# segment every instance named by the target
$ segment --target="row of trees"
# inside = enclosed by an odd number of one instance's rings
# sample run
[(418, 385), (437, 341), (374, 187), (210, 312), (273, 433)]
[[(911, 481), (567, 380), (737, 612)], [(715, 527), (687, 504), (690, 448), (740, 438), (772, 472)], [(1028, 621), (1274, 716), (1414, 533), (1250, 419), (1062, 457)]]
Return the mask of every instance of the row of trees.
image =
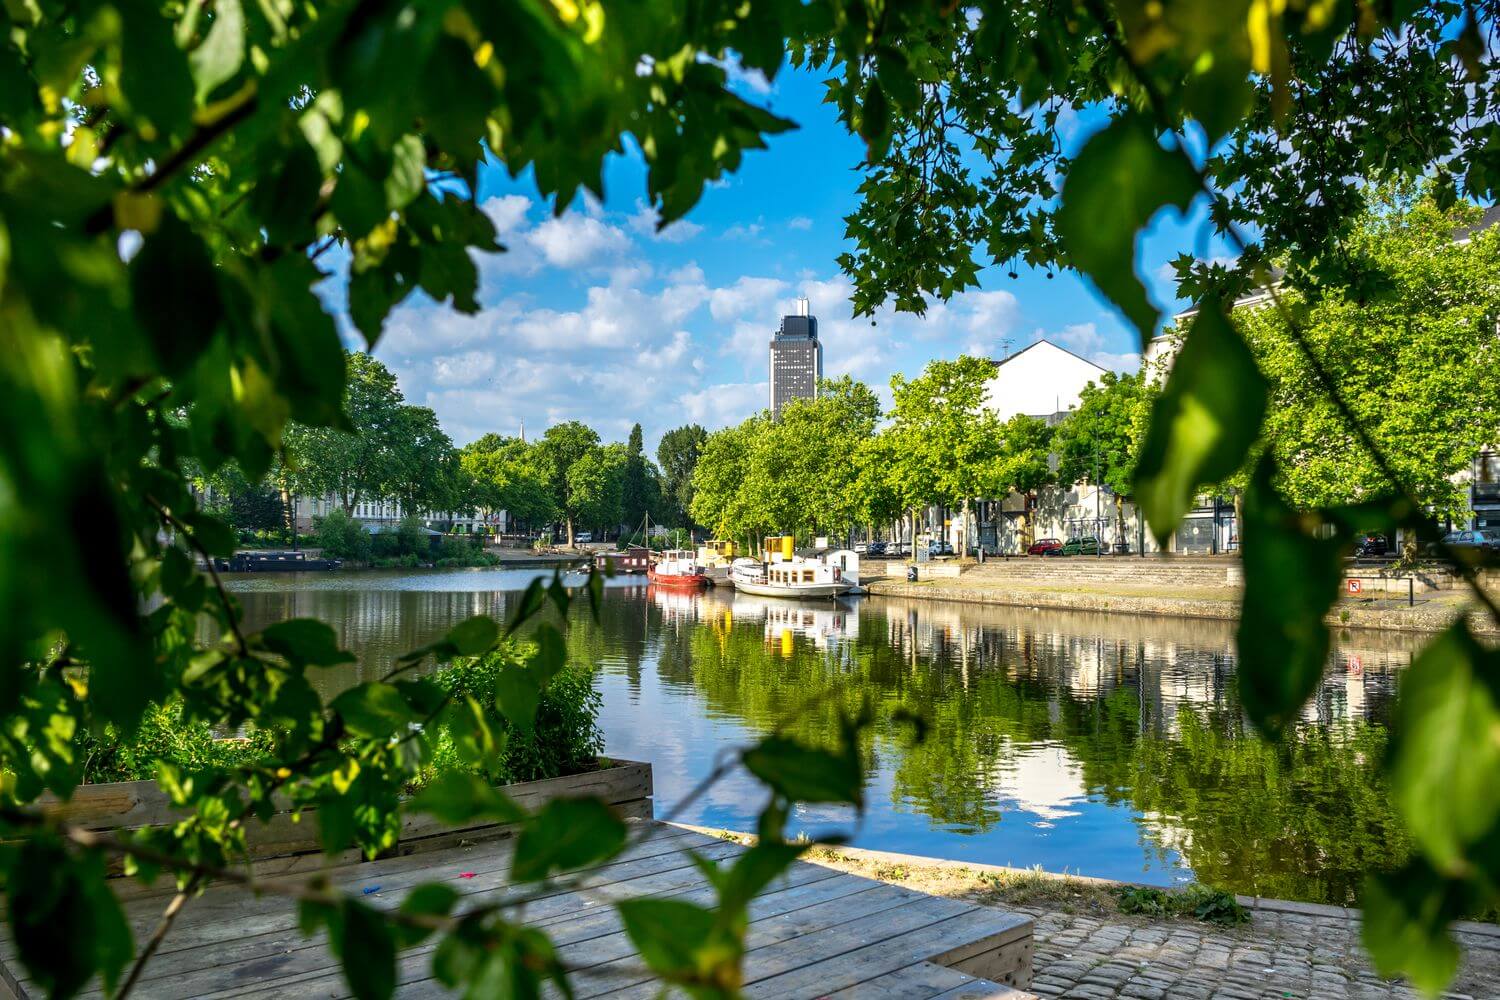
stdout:
[(1106, 375), (1100, 385), (1087, 387), (1081, 409), (1055, 429), (1038, 417), (1018, 415), (1002, 421), (986, 403), (986, 386), (995, 374), (992, 361), (967, 356), (931, 362), (916, 379), (892, 378), (893, 404), (886, 415), (870, 387), (849, 377), (824, 382), (818, 398), (789, 403), (778, 422), (764, 412), (707, 437), (694, 479), (692, 518), (718, 534), (755, 539), (766, 533), (793, 532), (801, 535), (840, 532), (855, 524), (886, 524), (908, 516), (914, 522), (922, 508), (931, 505), (967, 511), (972, 500), (1032, 492), (1054, 481), (1098, 480), (1126, 493), (1146, 399), (1140, 375)]
[(491, 432), (457, 449), (430, 408), (407, 404), (394, 373), (366, 352), (347, 352), (347, 428), (289, 426), (283, 451), (265, 477), (251, 481), (234, 465), (225, 466), (207, 480), (216, 513), (240, 529), (289, 529), (294, 496), (333, 496), (345, 515), (352, 517), (362, 502), (395, 501), (407, 515), (423, 516), (438, 512), (494, 514), (503, 511), (522, 525), (533, 529), (561, 522), (570, 545), (578, 525), (601, 531), (640, 527), (648, 514), (657, 523), (684, 526), (698, 451), (708, 433), (691, 424), (666, 433), (657, 451), (660, 468), (645, 455), (641, 425), (635, 424), (626, 443), (604, 443), (597, 432), (576, 420), (554, 425), (535, 443)]

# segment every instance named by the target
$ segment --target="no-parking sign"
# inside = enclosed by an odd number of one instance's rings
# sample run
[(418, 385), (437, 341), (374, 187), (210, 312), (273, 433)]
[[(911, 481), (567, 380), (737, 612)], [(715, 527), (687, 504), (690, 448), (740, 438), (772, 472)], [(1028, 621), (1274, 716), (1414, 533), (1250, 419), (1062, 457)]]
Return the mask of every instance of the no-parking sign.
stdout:
[(1354, 595), (1360, 594), (1362, 590), (1362, 580), (1355, 578), (1351, 578), (1347, 580), (1347, 590), (1349, 594)]

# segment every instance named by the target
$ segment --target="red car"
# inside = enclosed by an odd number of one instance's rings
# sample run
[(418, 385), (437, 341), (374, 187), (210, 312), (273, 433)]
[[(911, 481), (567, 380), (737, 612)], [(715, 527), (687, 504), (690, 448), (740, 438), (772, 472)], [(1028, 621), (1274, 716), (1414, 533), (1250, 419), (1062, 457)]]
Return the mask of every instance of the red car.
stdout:
[(1028, 548), (1027, 554), (1042, 556), (1061, 552), (1063, 545), (1061, 540), (1053, 538), (1045, 538), (1037, 541)]

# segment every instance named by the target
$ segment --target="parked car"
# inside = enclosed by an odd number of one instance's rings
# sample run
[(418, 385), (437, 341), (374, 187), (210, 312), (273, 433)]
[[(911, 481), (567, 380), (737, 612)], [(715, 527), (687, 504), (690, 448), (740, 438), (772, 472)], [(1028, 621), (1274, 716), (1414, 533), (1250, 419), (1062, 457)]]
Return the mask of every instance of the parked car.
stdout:
[(1356, 556), (1363, 557), (1380, 557), (1392, 554), (1393, 549), (1387, 536), (1376, 533), (1366, 533), (1357, 537), (1354, 551)]
[(887, 553), (887, 546), (885, 542), (881, 541), (873, 541), (867, 544), (865, 552), (866, 556), (885, 556)]
[(1483, 530), (1464, 530), (1450, 532), (1444, 536), (1443, 541), (1449, 547), (1461, 549), (1477, 549), (1488, 552), (1500, 548), (1500, 545)]
[(1077, 536), (1069, 539), (1062, 547), (1062, 555), (1098, 555), (1101, 551), (1099, 539), (1095, 536)]
[(1038, 540), (1027, 549), (1027, 555), (1043, 556), (1060, 552), (1063, 544), (1061, 540), (1054, 538), (1044, 538)]
[(593, 540), (593, 536), (591, 532), (581, 532), (575, 534), (574, 539), (575, 544), (582, 543), (591, 543)]
[(936, 538), (928, 542), (928, 554), (929, 558), (934, 558), (942, 556), (950, 556), (954, 555), (954, 551), (950, 543)]

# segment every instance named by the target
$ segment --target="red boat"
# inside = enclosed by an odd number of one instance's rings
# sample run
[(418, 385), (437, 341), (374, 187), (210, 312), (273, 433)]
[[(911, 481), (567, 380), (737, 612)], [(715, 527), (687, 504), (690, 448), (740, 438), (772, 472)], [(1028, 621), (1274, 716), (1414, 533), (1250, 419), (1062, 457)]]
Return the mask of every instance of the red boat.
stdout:
[(702, 589), (710, 585), (710, 579), (691, 551), (682, 550), (670, 550), (664, 552), (661, 560), (649, 567), (647, 573), (649, 582), (660, 587), (678, 589)]

